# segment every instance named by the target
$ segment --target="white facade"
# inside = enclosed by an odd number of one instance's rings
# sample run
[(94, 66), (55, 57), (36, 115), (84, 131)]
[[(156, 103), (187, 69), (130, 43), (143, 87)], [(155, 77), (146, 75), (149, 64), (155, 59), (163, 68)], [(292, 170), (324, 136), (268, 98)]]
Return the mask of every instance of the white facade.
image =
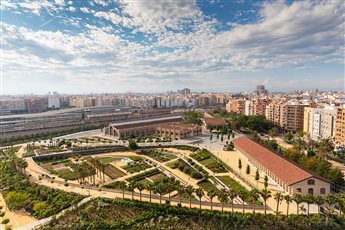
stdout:
[(334, 138), (335, 136), (335, 128), (337, 112), (337, 107), (327, 107), (323, 108), (305, 108), (304, 115), (304, 130), (302, 131), (309, 133), (311, 139), (315, 140), (329, 138)]
[(48, 108), (55, 108), (57, 109), (61, 107), (61, 101), (60, 97), (48, 97)]

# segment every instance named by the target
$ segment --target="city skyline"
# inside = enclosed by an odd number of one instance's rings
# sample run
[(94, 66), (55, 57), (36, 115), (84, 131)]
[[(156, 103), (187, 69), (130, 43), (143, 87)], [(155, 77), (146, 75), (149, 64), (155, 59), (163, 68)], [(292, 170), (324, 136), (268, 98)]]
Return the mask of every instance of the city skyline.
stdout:
[(139, 93), (160, 93), (185, 87), (190, 88), (195, 92), (250, 92), (259, 84), (264, 84), (272, 92), (280, 91), (284, 92), (298, 90), (344, 90), (344, 63), (343, 50), (344, 6), (341, 1), (285, 1), (281, 2), (241, 1), (177, 1), (173, 2), (153, 1), (106, 1), (100, 0), (86, 1), (48, 0), (20, 2), (8, 0), (1, 2), (2, 20), (2, 94), (44, 94), (48, 91), (56, 91), (69, 94), (138, 92)]

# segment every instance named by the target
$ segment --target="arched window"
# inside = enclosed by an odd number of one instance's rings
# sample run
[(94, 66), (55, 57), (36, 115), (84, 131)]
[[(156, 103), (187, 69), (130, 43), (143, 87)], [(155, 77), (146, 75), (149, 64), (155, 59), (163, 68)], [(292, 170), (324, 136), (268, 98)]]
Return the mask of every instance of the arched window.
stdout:
[(308, 191), (309, 194), (313, 195), (313, 188), (309, 188)]

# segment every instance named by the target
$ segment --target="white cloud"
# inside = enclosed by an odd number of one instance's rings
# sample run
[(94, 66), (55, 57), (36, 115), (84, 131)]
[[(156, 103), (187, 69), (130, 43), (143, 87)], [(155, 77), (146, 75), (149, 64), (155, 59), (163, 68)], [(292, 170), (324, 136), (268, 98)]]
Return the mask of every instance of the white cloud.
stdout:
[(90, 13), (90, 10), (86, 7), (81, 7), (80, 10), (84, 13)]
[(4, 10), (9, 9), (16, 9), (17, 7), (15, 3), (9, 0), (1, 0), (0, 9)]
[[(316, 61), (328, 62), (332, 61), (343, 62), (344, 58), (343, 38), (344, 16), (341, 1), (321, 2), (299, 1), (290, 5), (280, 2), (264, 3), (259, 13), (260, 20), (251, 24), (232, 24), (231, 30), (221, 31), (216, 29), (220, 22), (204, 15), (195, 1), (134, 1), (120, 0), (121, 7), (117, 10), (108, 10), (104, 8), (94, 13), (95, 21), (69, 17), (69, 24), (74, 24), (82, 30), (72, 33), (61, 31), (47, 31), (13, 26), (6, 24), (4, 28), (4, 63), (11, 74), (29, 71), (50, 73), (59, 72), (67, 79), (90, 79), (96, 76), (100, 79), (118, 79), (130, 81), (153, 82), (155, 78), (166, 82), (180, 79), (197, 80), (206, 83), (210, 76), (224, 77), (235, 71), (255, 71), (274, 68), (285, 65), (299, 66)], [(38, 16), (43, 9), (57, 9), (50, 2), (42, 0), (19, 3), (20, 7), (31, 10)], [(93, 8), (90, 1), (91, 6), (79, 8), (82, 12), (89, 13), (98, 7)], [(141, 32), (145, 39), (139, 42), (134, 39), (136, 32)], [(119, 25), (133, 30), (132, 34), (123, 33), (122, 28), (114, 25)], [(100, 17), (112, 23), (102, 23), (93, 24)], [(94, 3), (101, 5), (110, 3), (95, 0)], [(66, 10), (73, 12), (77, 9), (69, 6)]]
[(71, 12), (75, 12), (76, 10), (76, 8), (71, 6), (69, 8), (70, 13)]
[(64, 0), (54, 0), (55, 4), (62, 6), (66, 5), (65, 4)]

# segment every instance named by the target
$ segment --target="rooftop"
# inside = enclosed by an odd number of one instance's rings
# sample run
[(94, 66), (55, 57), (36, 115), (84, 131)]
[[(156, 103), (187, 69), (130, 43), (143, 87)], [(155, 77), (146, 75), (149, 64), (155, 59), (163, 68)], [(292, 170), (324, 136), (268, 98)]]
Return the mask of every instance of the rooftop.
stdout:
[(182, 117), (180, 116), (171, 116), (167, 117), (164, 117), (151, 119), (141, 120), (131, 121), (118, 123), (114, 123), (113, 126), (118, 129), (121, 129), (130, 128), (144, 126), (153, 125), (157, 125), (165, 123), (173, 122), (177, 122), (182, 121)]
[(327, 180), (309, 171), (302, 168), (295, 163), (271, 151), (247, 137), (243, 136), (242, 137), (236, 138), (233, 142), (235, 146), (239, 151), (244, 153), (248, 155), (253, 158), (263, 166), (288, 185), (294, 184), (311, 177), (315, 177), (321, 180), (328, 182)]
[(225, 120), (221, 118), (209, 117), (204, 117), (205, 123), (209, 125), (220, 126), (226, 126), (227, 124)]

